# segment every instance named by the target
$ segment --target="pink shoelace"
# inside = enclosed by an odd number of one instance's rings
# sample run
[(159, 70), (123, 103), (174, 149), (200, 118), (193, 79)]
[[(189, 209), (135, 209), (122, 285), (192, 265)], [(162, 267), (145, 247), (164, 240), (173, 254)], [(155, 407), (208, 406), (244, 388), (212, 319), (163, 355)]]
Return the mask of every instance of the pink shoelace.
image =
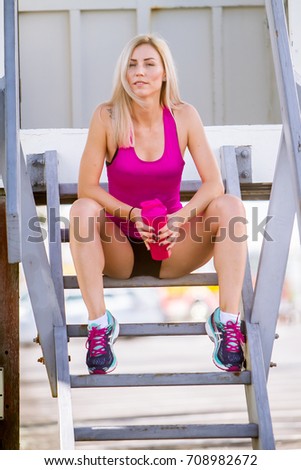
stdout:
[(98, 329), (97, 327), (92, 327), (91, 331), (90, 329), (88, 338), (86, 342), (86, 348), (90, 350), (89, 351), (91, 356), (97, 356), (105, 353), (107, 346), (108, 342), (107, 333), (107, 328)]
[(224, 326), (225, 338), (224, 336), (225, 345), (226, 349), (231, 352), (238, 352), (240, 348), (241, 343), (245, 343), (245, 337), (241, 331), (240, 329), (240, 325), (238, 321), (236, 322), (228, 321)]

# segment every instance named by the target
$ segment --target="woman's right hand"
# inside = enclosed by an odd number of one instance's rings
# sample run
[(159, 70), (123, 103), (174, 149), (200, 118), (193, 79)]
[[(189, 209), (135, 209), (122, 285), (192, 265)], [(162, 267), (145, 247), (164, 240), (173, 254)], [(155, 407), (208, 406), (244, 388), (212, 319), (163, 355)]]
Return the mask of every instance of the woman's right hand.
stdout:
[(144, 242), (148, 250), (150, 250), (150, 245), (151, 243), (155, 243), (157, 240), (157, 236), (155, 233), (154, 228), (150, 226), (145, 224), (142, 217), (140, 208), (134, 208), (132, 211), (130, 221), (134, 223), (136, 229), (139, 234)]

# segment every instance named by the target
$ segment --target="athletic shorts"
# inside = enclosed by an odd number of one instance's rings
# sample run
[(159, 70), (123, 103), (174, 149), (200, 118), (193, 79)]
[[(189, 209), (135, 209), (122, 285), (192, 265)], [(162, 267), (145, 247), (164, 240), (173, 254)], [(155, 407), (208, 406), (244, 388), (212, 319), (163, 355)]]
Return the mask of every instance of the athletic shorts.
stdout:
[(134, 264), (132, 272), (130, 277), (147, 275), (159, 278), (162, 260), (154, 260), (151, 256), (150, 251), (146, 248), (145, 244), (141, 239), (137, 239), (128, 237), (128, 239), (132, 247), (134, 255)]

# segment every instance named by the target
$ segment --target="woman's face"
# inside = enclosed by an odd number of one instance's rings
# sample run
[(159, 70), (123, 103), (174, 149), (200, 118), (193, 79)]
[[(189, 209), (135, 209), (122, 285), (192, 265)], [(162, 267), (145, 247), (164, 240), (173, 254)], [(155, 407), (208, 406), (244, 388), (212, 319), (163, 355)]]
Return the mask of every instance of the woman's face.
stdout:
[(143, 44), (135, 48), (130, 59), (126, 76), (131, 89), (135, 95), (141, 98), (145, 98), (157, 94), (160, 96), (162, 82), (165, 78), (165, 73), (161, 57), (157, 51), (152, 45), (147, 44)]

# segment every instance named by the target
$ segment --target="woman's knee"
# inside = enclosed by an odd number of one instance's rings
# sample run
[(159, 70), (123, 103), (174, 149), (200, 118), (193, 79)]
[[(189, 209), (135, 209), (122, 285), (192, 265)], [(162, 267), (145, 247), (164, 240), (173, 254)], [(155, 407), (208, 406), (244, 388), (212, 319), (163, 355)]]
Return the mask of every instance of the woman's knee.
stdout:
[(245, 210), (243, 203), (240, 198), (230, 194), (225, 194), (218, 197), (212, 201), (208, 208), (210, 212), (210, 215), (213, 215), (230, 218), (237, 217), (244, 217), (244, 219), (246, 215)]
[(70, 209), (70, 220), (74, 220), (76, 218), (81, 218), (86, 219), (84, 218), (99, 216), (103, 208), (102, 206), (92, 199), (86, 198), (80, 198), (75, 201), (72, 205)]
[(81, 198), (74, 202), (70, 210), (70, 239), (78, 241), (93, 241), (96, 233), (100, 232), (101, 221), (105, 219), (103, 208), (95, 201), (91, 199), (87, 198)]

